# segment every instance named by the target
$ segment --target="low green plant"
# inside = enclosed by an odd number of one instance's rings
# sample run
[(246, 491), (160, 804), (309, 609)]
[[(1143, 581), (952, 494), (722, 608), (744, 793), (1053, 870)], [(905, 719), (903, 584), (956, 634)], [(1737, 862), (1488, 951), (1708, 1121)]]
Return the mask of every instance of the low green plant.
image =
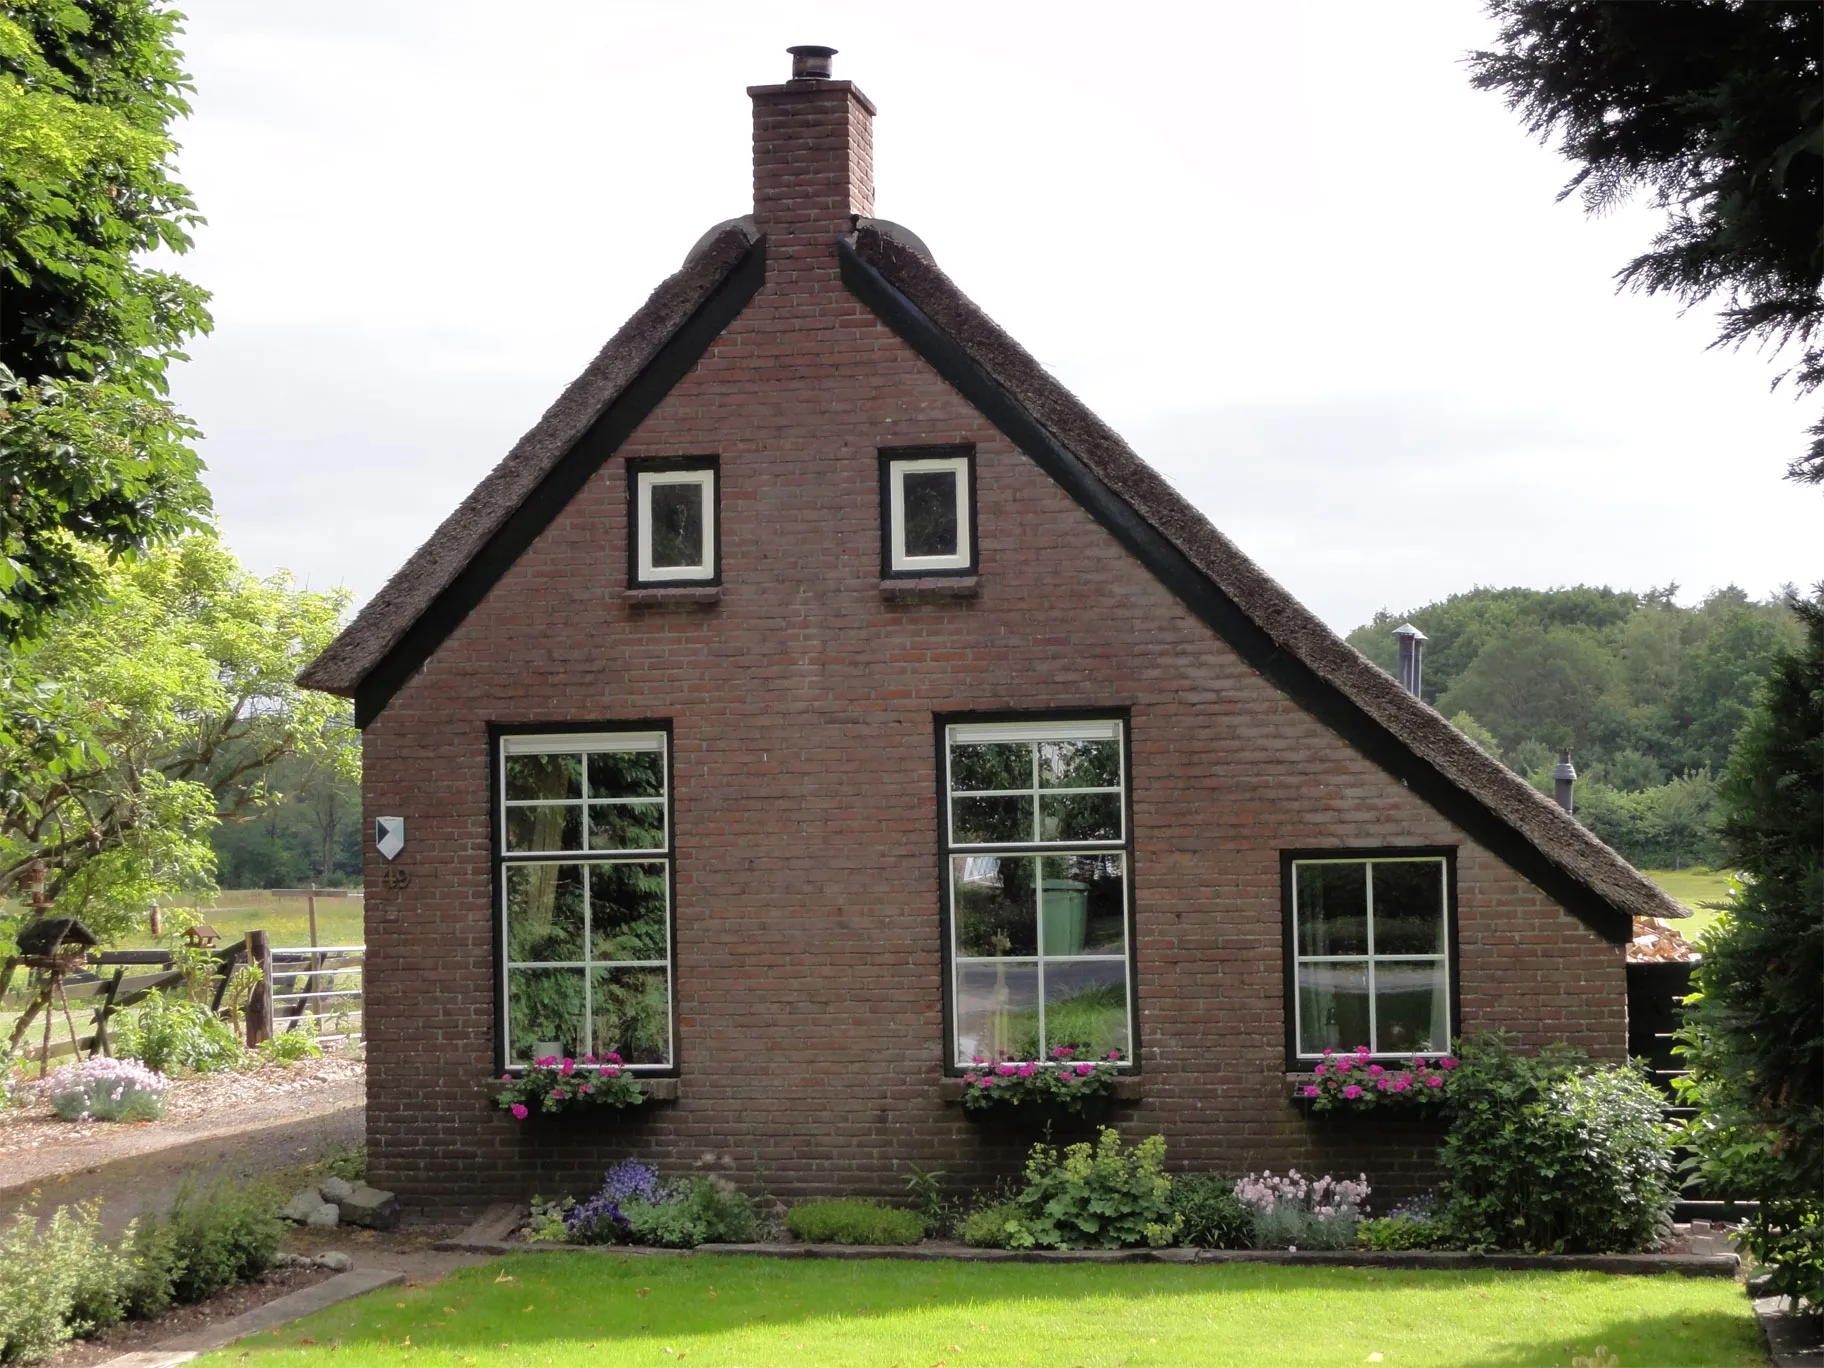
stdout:
[(1172, 1179), (1172, 1207), (1184, 1220), (1178, 1238), (1184, 1245), (1222, 1249), (1242, 1249), (1250, 1247), (1253, 1220), (1250, 1211), (1234, 1194), (1235, 1178), (1220, 1174), (1185, 1174)]
[(1656, 1244), (1669, 1228), (1674, 1196), (1672, 1130), (1663, 1120), (1663, 1099), (1634, 1066), (1594, 1067), (1570, 1047), (1549, 1047), (1535, 1056), (1519, 1055), (1501, 1035), (1485, 1035), (1460, 1052), (1461, 1065), (1451, 1082), (1451, 1125), (1441, 1157), (1447, 1200), (1440, 1217), (1448, 1237), (1471, 1249), (1510, 1248), (1564, 1252), (1641, 1250)]
[(262, 1184), (249, 1185), (220, 1180), (199, 1192), (187, 1185), (179, 1191), (168, 1218), (172, 1238), (175, 1273), (172, 1290), (177, 1302), (198, 1302), (233, 1284), (253, 1279), (271, 1265), (284, 1229), (276, 1214), (275, 1194)]
[(1363, 1219), (1356, 1228), (1356, 1243), (1362, 1249), (1385, 1252), (1447, 1248), (1449, 1243), (1442, 1226), (1435, 1218), (1415, 1214), (1399, 1213), (1387, 1217)]
[(116, 1056), (138, 1059), (150, 1069), (167, 1075), (179, 1070), (210, 1072), (240, 1065), (246, 1053), (232, 1026), (200, 1004), (176, 997), (167, 997), (155, 990), (140, 1006), (115, 1018), (112, 1028)]
[(320, 1162), (325, 1175), (341, 1178), (352, 1183), (365, 1183), (367, 1176), (367, 1150), (364, 1144), (335, 1146), (326, 1152)]
[(620, 1207), (633, 1243), (673, 1248), (687, 1248), (706, 1243), (746, 1243), (758, 1238), (759, 1222), (752, 1200), (726, 1180), (715, 1176), (693, 1175), (668, 1184), (660, 1202), (631, 1199)]
[(531, 1199), (528, 1219), (520, 1231), (524, 1239), (534, 1243), (564, 1243), (570, 1241), (571, 1233), (565, 1217), (576, 1205), (573, 1199), (565, 1198), (550, 1201), (534, 1193)]
[(786, 1228), (796, 1237), (807, 1242), (858, 1245), (908, 1245), (918, 1242), (926, 1233), (926, 1220), (917, 1213), (865, 1199), (838, 1199), (799, 1204), (790, 1209), (785, 1218)]
[(101, 1236), (98, 1203), (80, 1203), (73, 1207), (59, 1207), (42, 1226), (30, 1209), (17, 1211), (10, 1226), (0, 1232), (0, 1362), (27, 1362), (48, 1357), (72, 1336), (87, 1336), (120, 1321), (124, 1311), (118, 1255)]
[(956, 1220), (957, 1205), (943, 1192), (942, 1179), (946, 1176), (942, 1171), (926, 1170), (907, 1160), (905, 1185), (911, 1209), (923, 1216), (928, 1232), (935, 1234), (948, 1230)]
[(1024, 1211), (1015, 1201), (1007, 1200), (976, 1207), (964, 1216), (958, 1226), (958, 1236), (964, 1244), (981, 1248), (1007, 1248), (1011, 1235), (1023, 1229)]
[(1022, 1214), (1005, 1231), (1008, 1248), (1115, 1248), (1143, 1245), (1160, 1248), (1174, 1242), (1185, 1221), (1171, 1206), (1172, 1180), (1164, 1171), (1165, 1141), (1161, 1135), (1151, 1136), (1125, 1151), (1114, 1128), (1101, 1127), (1094, 1145), (1081, 1141), (1060, 1151), (1043, 1143), (1032, 1146), (1025, 1168), (1025, 1185), (1013, 1200)]
[(256, 1047), (260, 1057), (267, 1062), (288, 1066), (310, 1059), (319, 1059), (323, 1057), (323, 1051), (312, 1032), (302, 1029), (283, 1031), (269, 1038)]
[(175, 1232), (170, 1224), (148, 1211), (128, 1225), (119, 1246), (123, 1313), (130, 1319), (148, 1319), (164, 1313), (175, 1301), (175, 1286), (180, 1269)]

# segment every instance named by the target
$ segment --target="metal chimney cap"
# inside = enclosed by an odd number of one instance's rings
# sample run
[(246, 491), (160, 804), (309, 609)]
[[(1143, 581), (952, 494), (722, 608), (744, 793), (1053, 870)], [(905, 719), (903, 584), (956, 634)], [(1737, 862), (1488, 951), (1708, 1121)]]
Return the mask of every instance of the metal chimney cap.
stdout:
[(1578, 776), (1571, 761), (1569, 748), (1561, 748), (1559, 752), (1559, 759), (1554, 771), (1554, 779), (1574, 779)]
[(793, 59), (791, 76), (792, 80), (827, 80), (832, 78), (833, 67), (831, 59), (838, 50), (831, 47), (815, 45), (798, 45), (786, 49)]
[(1408, 622), (1395, 629), (1393, 634), (1397, 637), (1407, 637), (1422, 641), (1429, 639), (1413, 624)]

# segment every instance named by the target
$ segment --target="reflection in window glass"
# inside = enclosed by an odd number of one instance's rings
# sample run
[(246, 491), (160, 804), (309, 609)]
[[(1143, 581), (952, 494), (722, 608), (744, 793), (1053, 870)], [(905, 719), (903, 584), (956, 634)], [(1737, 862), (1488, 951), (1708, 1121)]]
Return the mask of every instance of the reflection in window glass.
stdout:
[(1447, 863), (1443, 857), (1296, 860), (1292, 863), (1296, 988), (1295, 999), (1297, 1047), (1300, 1056), (1317, 1056), (1327, 1049), (1345, 1052), (1366, 1044), (1374, 1054), (1407, 1055), (1448, 1050), (1450, 1026)]
[(956, 1063), (1050, 1060), (1058, 1049), (1128, 1059), (1132, 1043), (1124, 773), (1120, 724), (1101, 722), (953, 726), (947, 736), (949, 843), (960, 850), (949, 858)]
[(912, 557), (953, 557), (959, 552), (959, 475), (953, 470), (910, 470), (903, 475), (905, 553)]
[(502, 740), (502, 895), (507, 1039), (504, 1054), (513, 1066), (528, 1063), (539, 1045), (556, 1043), (571, 1056), (616, 1051), (630, 1064), (661, 1066), (671, 1063), (670, 868), (668, 858), (665, 738), (660, 732), (561, 737), (511, 736)]
[(706, 486), (696, 482), (680, 483), (654, 481), (649, 496), (651, 563), (656, 570), (695, 567), (704, 563), (705, 509)]

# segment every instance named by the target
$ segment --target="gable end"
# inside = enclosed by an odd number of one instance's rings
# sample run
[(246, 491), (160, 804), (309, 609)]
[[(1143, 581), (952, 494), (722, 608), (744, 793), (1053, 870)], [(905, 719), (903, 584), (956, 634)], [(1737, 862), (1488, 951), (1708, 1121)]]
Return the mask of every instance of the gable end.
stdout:
[(838, 243), (843, 281), (850, 290), (1152, 572), (1154, 576), (1249, 663), (1297, 703), (1564, 907), (1605, 941), (1625, 945), (1632, 937), (1631, 919), (1552, 861), (1522, 832), (1436, 769), (1344, 692), (1271, 637), (1217, 583), (1094, 472), (970, 354), (844, 239)]

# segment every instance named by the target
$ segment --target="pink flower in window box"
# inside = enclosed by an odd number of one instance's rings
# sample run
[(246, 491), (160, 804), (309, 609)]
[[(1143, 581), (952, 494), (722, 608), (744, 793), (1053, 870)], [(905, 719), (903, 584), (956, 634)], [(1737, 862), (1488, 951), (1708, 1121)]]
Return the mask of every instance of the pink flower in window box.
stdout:
[(529, 1115), (528, 1109), (524, 1104), (514, 1103), (511, 1107), (511, 1113), (516, 1119), (523, 1120)]
[(1362, 1088), (1358, 1085), (1350, 1084), (1343, 1089), (1343, 1096), (1351, 1100), (1361, 1097), (1363, 1092)]

